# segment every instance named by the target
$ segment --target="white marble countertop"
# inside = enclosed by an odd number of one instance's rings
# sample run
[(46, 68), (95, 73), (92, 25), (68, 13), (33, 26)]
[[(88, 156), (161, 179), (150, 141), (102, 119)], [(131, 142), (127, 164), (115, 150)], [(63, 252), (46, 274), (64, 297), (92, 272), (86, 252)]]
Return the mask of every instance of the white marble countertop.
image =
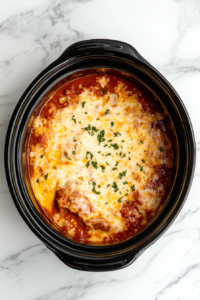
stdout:
[[(91, 0), (1, 0), (0, 21), (0, 300), (49, 300), (80, 299), (85, 300), (112, 299), (119, 300), (123, 299), (176, 300), (200, 299), (200, 134), (200, 0)], [(193, 184), (185, 205), (180, 214), (168, 231), (135, 262), (128, 268), (119, 271), (103, 273), (86, 273), (70, 269), (57, 259), (39, 240), (30, 230), (21, 218), (12, 201), (5, 178), (3, 157), (5, 137), (9, 119), (18, 100), (27, 86), (43, 68), (58, 57), (66, 47), (76, 41), (92, 38), (107, 38), (121, 40), (131, 44), (154, 66), (170, 81), (182, 98), (187, 108), (194, 126), (197, 144), (197, 165)]]

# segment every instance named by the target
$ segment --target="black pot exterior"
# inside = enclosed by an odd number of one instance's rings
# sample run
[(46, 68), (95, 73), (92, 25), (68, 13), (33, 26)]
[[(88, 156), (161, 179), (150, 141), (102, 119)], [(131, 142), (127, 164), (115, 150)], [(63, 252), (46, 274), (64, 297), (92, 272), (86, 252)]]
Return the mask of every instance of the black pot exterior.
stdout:
[[(187, 197), (192, 181), (194, 173), (196, 156), (195, 149), (195, 142), (193, 130), (190, 119), (182, 101), (177, 93), (165, 78), (154, 68), (131, 46), (121, 41), (103, 40), (89, 40), (76, 43), (66, 49), (60, 57), (37, 76), (24, 93), (17, 104), (10, 121), (7, 133), (5, 147), (5, 168), (9, 188), (15, 204), (22, 217), (30, 228), (47, 247), (54, 252), (56, 256), (69, 266), (76, 269), (88, 271), (102, 271), (117, 270), (125, 267), (131, 264), (135, 259), (141, 255), (144, 250), (157, 240), (172, 223), (180, 211)], [(96, 69), (104, 69), (113, 70), (132, 76), (160, 100), (162, 106), (168, 113), (175, 129), (177, 142), (177, 170), (173, 187), (167, 201), (161, 211), (149, 226), (135, 237), (121, 243), (107, 246), (100, 246), (84, 245), (71, 241), (60, 234), (55, 230), (43, 219), (31, 200), (23, 175), (22, 164), (22, 145), (26, 126), (35, 108), (46, 93), (57, 83), (63, 78)]]

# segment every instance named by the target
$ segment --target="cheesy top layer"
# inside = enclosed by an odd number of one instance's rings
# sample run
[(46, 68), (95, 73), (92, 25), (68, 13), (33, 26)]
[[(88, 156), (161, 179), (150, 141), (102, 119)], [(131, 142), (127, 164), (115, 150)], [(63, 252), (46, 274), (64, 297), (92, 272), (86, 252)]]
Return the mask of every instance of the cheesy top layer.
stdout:
[(171, 182), (171, 175), (173, 167), (173, 147), (168, 127), (162, 114), (148, 97), (139, 89), (133, 85), (119, 78), (108, 76), (92, 75), (82, 79), (77, 79), (60, 88), (45, 105), (42, 111), (33, 121), (32, 130), (29, 146), (29, 155), (30, 177), (33, 191), (37, 200), (51, 221), (68, 237), (83, 243), (115, 243), (133, 236), (143, 229), (155, 215), (158, 209), (165, 199)]

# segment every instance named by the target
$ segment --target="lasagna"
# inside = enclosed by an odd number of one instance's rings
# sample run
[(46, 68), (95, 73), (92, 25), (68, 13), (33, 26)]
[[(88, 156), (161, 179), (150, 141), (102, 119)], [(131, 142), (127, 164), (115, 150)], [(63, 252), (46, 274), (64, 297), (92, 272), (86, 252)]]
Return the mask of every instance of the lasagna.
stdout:
[(109, 244), (118, 243), (134, 236), (144, 229), (155, 216), (165, 202), (172, 184), (173, 158), (173, 145), (169, 127), (162, 113), (148, 95), (134, 84), (118, 77), (106, 75), (93, 74), (76, 79), (64, 84), (52, 93), (51, 97), (44, 105), (33, 121), (28, 147), (29, 176), (35, 197), (46, 216), (58, 231), (67, 237), (75, 241), (86, 244)]

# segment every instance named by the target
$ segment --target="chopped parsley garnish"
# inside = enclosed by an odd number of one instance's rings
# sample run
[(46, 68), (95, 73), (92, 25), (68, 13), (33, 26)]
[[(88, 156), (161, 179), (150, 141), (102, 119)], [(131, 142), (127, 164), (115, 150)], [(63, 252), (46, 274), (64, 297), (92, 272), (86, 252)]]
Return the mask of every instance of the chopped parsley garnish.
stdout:
[(72, 151), (73, 155), (76, 155), (76, 151)]
[(118, 163), (117, 160), (115, 166), (118, 166)]
[(107, 143), (105, 146), (104, 144), (104, 148), (108, 146)]
[(108, 140), (108, 142), (112, 142), (112, 140)]
[(100, 131), (94, 126), (92, 126), (92, 130), (96, 132)]
[(36, 182), (39, 183), (39, 179), (37, 179)]
[(44, 155), (41, 155), (40, 158), (42, 159)]
[(109, 144), (116, 150), (120, 149), (119, 148), (119, 145), (118, 147), (117, 143), (113, 144)]
[(87, 102), (82, 102), (82, 108), (84, 108), (84, 107), (86, 103)]
[(65, 155), (69, 161), (70, 160), (71, 160), (66, 153)]
[(131, 160), (130, 156), (128, 159), (129, 160)]
[(101, 151), (98, 151), (98, 153), (101, 153)]
[(109, 184), (106, 186), (109, 187), (111, 185)]
[(113, 121), (110, 123), (111, 125), (112, 128), (114, 126), (114, 122)]
[(126, 175), (127, 171), (124, 171), (118, 174), (118, 178), (121, 179)]
[(143, 165), (140, 169), (141, 173), (143, 170)]
[(86, 159), (88, 159), (88, 155), (90, 155), (91, 160), (93, 158), (93, 154), (91, 152), (87, 151), (86, 155)]
[(106, 167), (102, 165), (99, 166), (102, 168), (102, 171), (103, 173)]
[(145, 160), (144, 159), (140, 160), (144, 163), (145, 163)]
[(107, 165), (110, 165), (108, 164), (110, 163), (106, 162)]
[(124, 181), (123, 184), (124, 185), (128, 184), (128, 182), (126, 181)]
[(47, 181), (48, 176), (48, 172), (45, 176), (44, 174), (44, 177)]
[(143, 141), (141, 139), (140, 142), (141, 143), (143, 144)]
[(116, 137), (120, 135), (120, 136), (122, 135), (118, 132), (114, 133), (115, 138)]
[(126, 157), (126, 153), (122, 155), (122, 158)]
[(101, 142), (105, 141), (104, 134), (105, 136), (105, 131), (104, 130), (100, 131), (101, 132), (97, 135), (97, 139), (99, 142), (99, 146)]
[(119, 155), (120, 157), (122, 154), (122, 152), (120, 152)]
[(76, 122), (76, 120), (73, 116), (72, 119), (74, 122), (75, 124)]
[(121, 203), (123, 201), (120, 199), (124, 198), (122, 197), (118, 199), (118, 202)]
[(132, 185), (131, 187), (132, 191), (135, 191), (135, 185)]
[(75, 142), (78, 141), (74, 139), (73, 141)]
[(102, 95), (106, 95), (105, 94), (106, 85), (102, 90)]
[(93, 192), (96, 194), (100, 194), (100, 192), (96, 191), (95, 187), (96, 185), (96, 183), (94, 182), (92, 183), (93, 185), (92, 193)]
[(123, 139), (122, 142), (125, 142)]
[(96, 170), (98, 168), (97, 163), (97, 162), (92, 161), (92, 165)]
[(144, 186), (144, 191), (146, 189)]
[(102, 188), (100, 187), (102, 186), (98, 185), (99, 188)]
[(128, 201), (125, 203), (130, 204), (130, 202)]
[(117, 182), (113, 182), (112, 188), (113, 187), (114, 188), (114, 192), (117, 192), (119, 189), (116, 183)]
[(163, 148), (160, 148), (161, 153), (163, 150)]
[(107, 205), (108, 203), (109, 202), (104, 203)]
[(86, 165), (87, 169), (88, 168), (90, 164), (89, 160)]
[(105, 155), (107, 156), (112, 155), (110, 154), (112, 153), (108, 153), (108, 154)]
[(125, 196), (128, 196), (128, 193), (126, 193)]
[(117, 170), (117, 168), (113, 168), (112, 170)]
[(105, 113), (105, 116), (109, 114), (110, 114), (110, 110), (108, 108)]
[(99, 118), (95, 119), (98, 120), (99, 120)]

